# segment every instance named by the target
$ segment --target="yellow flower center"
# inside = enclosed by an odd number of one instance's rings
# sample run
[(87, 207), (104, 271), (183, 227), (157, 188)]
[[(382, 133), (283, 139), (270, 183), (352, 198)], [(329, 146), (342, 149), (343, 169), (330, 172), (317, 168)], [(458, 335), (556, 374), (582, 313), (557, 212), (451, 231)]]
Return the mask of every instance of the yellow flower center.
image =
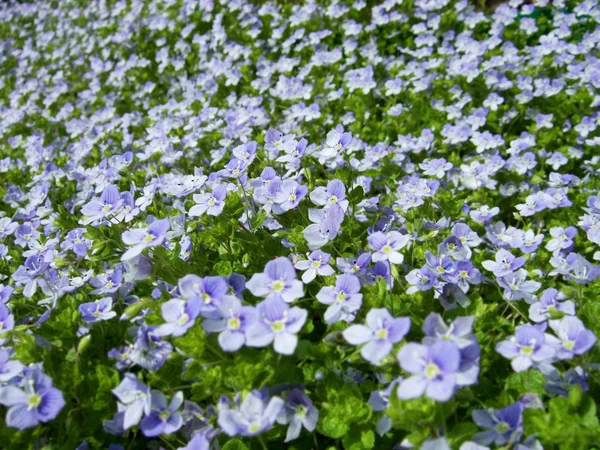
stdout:
[(178, 324), (181, 325), (183, 325), (187, 323), (190, 319), (189, 315), (187, 313), (183, 313), (178, 320)]
[(531, 346), (522, 346), (521, 349), (521, 354), (526, 355), (531, 355), (533, 352), (533, 347)]
[(248, 431), (251, 433), (255, 433), (259, 431), (261, 427), (262, 426), (258, 423), (253, 423), (255, 424), (251, 424), (248, 428)]
[(37, 394), (32, 394), (34, 395), (29, 396), (27, 400), (27, 406), (28, 404), (27, 410), (29, 411), (36, 408), (41, 404), (42, 398), (41, 396)]
[(306, 416), (307, 412), (307, 410), (305, 406), (301, 405), (297, 408), (296, 409), (296, 416), (300, 418), (302, 418)]
[(426, 377), (429, 379), (433, 379), (437, 377), (441, 374), (441, 371), (438, 366), (434, 363), (429, 363), (426, 368), (425, 371)]
[(240, 319), (236, 317), (232, 318), (231, 317), (228, 321), (228, 328), (231, 330), (238, 330), (240, 329), (241, 323)]
[(285, 324), (283, 321), (279, 320), (272, 323), (271, 326), (272, 330), (277, 333), (283, 331), (285, 328)]
[(496, 426), (496, 430), (499, 434), (503, 434), (511, 430), (510, 425), (509, 425), (505, 422), (501, 422)]

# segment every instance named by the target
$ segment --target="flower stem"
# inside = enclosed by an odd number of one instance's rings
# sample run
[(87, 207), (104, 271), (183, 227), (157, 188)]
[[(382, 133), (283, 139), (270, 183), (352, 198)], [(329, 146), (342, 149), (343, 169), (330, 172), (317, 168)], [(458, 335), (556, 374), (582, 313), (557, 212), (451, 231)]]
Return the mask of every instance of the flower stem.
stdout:
[(258, 437), (258, 439), (259, 441), (263, 450), (268, 450), (268, 448), (264, 439), (260, 434)]

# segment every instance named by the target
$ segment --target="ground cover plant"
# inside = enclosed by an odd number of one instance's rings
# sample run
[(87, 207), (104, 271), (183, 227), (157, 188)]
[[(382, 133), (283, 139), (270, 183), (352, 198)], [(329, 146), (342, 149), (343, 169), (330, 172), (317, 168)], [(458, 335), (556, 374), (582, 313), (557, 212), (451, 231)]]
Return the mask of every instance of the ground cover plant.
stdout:
[(80, 0), (17, 2), (0, 3), (0, 448), (5, 449), (429, 449), (588, 449), (600, 443), (597, 401), (600, 397), (600, 194), (600, 58), (600, 7), (596, 1), (509, 1), (486, 13), (465, 0), (405, 0), (329, 2), (263, 2), (196, 0)]

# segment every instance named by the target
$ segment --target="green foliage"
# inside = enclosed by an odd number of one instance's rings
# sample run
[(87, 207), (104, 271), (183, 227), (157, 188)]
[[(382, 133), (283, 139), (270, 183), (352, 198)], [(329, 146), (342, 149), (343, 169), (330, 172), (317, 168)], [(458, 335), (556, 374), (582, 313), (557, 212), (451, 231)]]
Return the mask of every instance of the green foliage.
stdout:
[(346, 438), (345, 442), (355, 445), (357, 440), (360, 442), (369, 441), (369, 434), (364, 434), (357, 430), (357, 426), (368, 422), (372, 414), (371, 408), (364, 401), (358, 387), (352, 384), (345, 384), (335, 375), (331, 373), (324, 378), (317, 392), (321, 402), (320, 418), (317, 427), (319, 433), (334, 439)]
[[(216, 2), (211, 16), (205, 6), (211, 2), (143, 1), (139, 12), (132, 11), (133, 2), (68, 0), (49, 3), (58, 16), (70, 18), (66, 30), (56, 30), (56, 16), (33, 8), (15, 23), (0, 4), (0, 217), (35, 222), (42, 245), (59, 236), (51, 269), (66, 277), (102, 274), (122, 262), (124, 231), (147, 225), (148, 216), (173, 219), (196, 204), (191, 193), (175, 197), (158, 188), (153, 201), (129, 221), (112, 220), (98, 226), (81, 223), (81, 207), (109, 181), (138, 199), (156, 179), (170, 186), (172, 174), (215, 173), (227, 162), (212, 153), (221, 147), (231, 150), (244, 135), (228, 137), (222, 128), (246, 112), (243, 105), (256, 101), (255, 116), (240, 118), (259, 150), (247, 173), (250, 180), (272, 165), (283, 175), (287, 169), (264, 151), (266, 130), (284, 124), (289, 133), (320, 146), (331, 129), (341, 123), (358, 140), (358, 147), (330, 166), (313, 153), (303, 156), (301, 167), (288, 173), (311, 192), (336, 178), (345, 184), (349, 206), (339, 236), (322, 247), (333, 258), (352, 258), (369, 249), (368, 238), (374, 225), (393, 216), (396, 228), (413, 236), (400, 264), (391, 265), (389, 283), (381, 277), (361, 287), (362, 305), (353, 322), (362, 323), (371, 308), (386, 308), (396, 317), (411, 317), (411, 329), (405, 341), (421, 342), (424, 318), (434, 311), (449, 321), (468, 314), (476, 317), (473, 330), (481, 350), (477, 385), (459, 388), (446, 404), (425, 397), (401, 401), (393, 390), (386, 411), (373, 411), (369, 396), (404, 373), (398, 365), (399, 342), (378, 366), (371, 365), (342, 335), (349, 323), (325, 324), (325, 306), (315, 299), (322, 287), (335, 285), (335, 276), (317, 278), (294, 304), (310, 311), (293, 356), (279, 355), (270, 347), (222, 351), (217, 334), (203, 331), (201, 318), (181, 337), (165, 337), (174, 350), (156, 372), (135, 366), (119, 371), (108, 352), (134, 342), (137, 324), (162, 325), (161, 305), (175, 296), (179, 280), (187, 275), (228, 277), (236, 272), (249, 279), (277, 255), (303, 259), (310, 250), (304, 231), (310, 224), (310, 194), (294, 209), (276, 214), (256, 202), (241, 181), (228, 178), (226, 203), (220, 216), (186, 217), (177, 231), (191, 238), (192, 252), (182, 259), (179, 235), (167, 245), (144, 249), (153, 271), (146, 280), (138, 280), (125, 268), (127, 288), (111, 294), (116, 317), (84, 328), (79, 306), (98, 299), (87, 285), (56, 298), (40, 285), (30, 299), (12, 276), (25, 261), (24, 249), (9, 235), (1, 237), (0, 282), (17, 290), (7, 303), (16, 320), (15, 328), (0, 335), (0, 347), (12, 347), (15, 359), (26, 365), (40, 364), (67, 401), (58, 418), (22, 432), (5, 425), (5, 407), (0, 410), (0, 450), (67, 450), (87, 441), (90, 449), (104, 449), (117, 442), (129, 450), (178, 449), (186, 444), (178, 434), (147, 440), (136, 427), (117, 437), (107, 434), (103, 425), (119, 410), (113, 391), (127, 371), (170, 398), (177, 392), (205, 408), (258, 389), (303, 386), (320, 413), (315, 431), (283, 445), (287, 428), (280, 424), (256, 438), (231, 438), (223, 433), (214, 438), (223, 450), (335, 450), (388, 449), (405, 440), (419, 448), (426, 440), (443, 435), (454, 450), (482, 430), (472, 420), (473, 410), (504, 407), (525, 397), (534, 404), (523, 412), (524, 437), (536, 436), (545, 449), (573, 450), (599, 448), (600, 430), (596, 401), (600, 398), (599, 345), (571, 360), (553, 362), (560, 375), (579, 366), (586, 369), (588, 392), (575, 383), (564, 396), (556, 396), (536, 367), (516, 374), (494, 347), (528, 320), (530, 305), (524, 301), (507, 301), (490, 271), (481, 284), (470, 286), (460, 307), (444, 309), (436, 291), (408, 293), (407, 271), (426, 265), (426, 252), (436, 253), (451, 229), (430, 226), (441, 219), (468, 223), (482, 239), (488, 232), (485, 225), (471, 220), (468, 211), (483, 205), (500, 207), (497, 219), (509, 227), (546, 233), (553, 227), (579, 224), (590, 195), (598, 193), (597, 131), (590, 131), (591, 144), (573, 129), (586, 116), (597, 121), (597, 85), (592, 81), (577, 85), (578, 71), (593, 81), (598, 21), (574, 0), (561, 9), (537, 8), (531, 15), (539, 30), (530, 36), (521, 29), (519, 20), (499, 26), (488, 15), (456, 9), (456, 0), (433, 13), (425, 32), (417, 34), (415, 12), (425, 1), (406, 0), (376, 10), (373, 0), (360, 10), (352, 0), (336, 4), (346, 10), (343, 23), (328, 12), (285, 27), (280, 22), (300, 15), (295, 1), (276, 1), (278, 13), (258, 1), (249, 14), (247, 2)], [(505, 101), (487, 112), (486, 124), (478, 129), (502, 136), (504, 142), (497, 150), (481, 153), (472, 139), (453, 145), (441, 134), (458, 97), (469, 101), (456, 113), (462, 121), (496, 89), (483, 71), (471, 80), (463, 72), (446, 78), (451, 56), (434, 52), (423, 90), (414, 89), (420, 70), (413, 53), (431, 48), (417, 40), (431, 36), (441, 43), (445, 32), (487, 45), (491, 31), (498, 29), (502, 44), (490, 46), (477, 64), (500, 70), (512, 84), (502, 91)], [(541, 289), (556, 287), (576, 304), (577, 316), (600, 337), (600, 280), (578, 285), (561, 275), (549, 276), (553, 254), (544, 245), (527, 256), (527, 278), (541, 282)], [(567, 157), (559, 172), (578, 176), (567, 192), (572, 207), (541, 210), (532, 218), (515, 211), (531, 193), (549, 189), (550, 154)], [(475, 177), (455, 176), (466, 165), (476, 172), (499, 154), (508, 165), (510, 143), (526, 132), (535, 138), (536, 165), (530, 171), (498, 170), (484, 186)], [(442, 186), (418, 208), (404, 209), (398, 202), (400, 185), (416, 174), (430, 156), (445, 158), (454, 167), (442, 177), (423, 177)], [(319, 119), (288, 119), (298, 101), (281, 99), (254, 83), (259, 69), (274, 83), (282, 75), (310, 83), (311, 95), (302, 102), (319, 107)], [(369, 93), (349, 88), (346, 74), (354, 63), (315, 64), (315, 49), (342, 49), (345, 60), (355, 59), (355, 67), (372, 66), (378, 85)], [(518, 74), (531, 77), (533, 84), (559, 80), (567, 87), (554, 95), (535, 94), (529, 102), (519, 101)], [(564, 23), (558, 34), (570, 44), (560, 55), (574, 71), (565, 73), (539, 38)], [(61, 248), (66, 232), (82, 227), (92, 244), (85, 259)], [(21, 188), (26, 198), (43, 181), (51, 186), (44, 201), (28, 211), (25, 201), (4, 201), (13, 185)], [(149, 133), (171, 123), (177, 125), (165, 133), (169, 147), (141, 159), (145, 148), (156, 145)], [(574, 251), (592, 261), (598, 248), (580, 227)], [(479, 269), (497, 248), (487, 235), (485, 243), (473, 250), (471, 261)], [(403, 148), (428, 128), (436, 138), (430, 152)], [(133, 164), (117, 172), (106, 170), (110, 157), (133, 151)], [(397, 76), (413, 86), (389, 95), (384, 83)], [(359, 165), (378, 142), (386, 149), (369, 167)], [(553, 113), (553, 128), (539, 128), (534, 118), (539, 112)], [(216, 39), (215, 15), (220, 14), (227, 45)], [(236, 68), (237, 84), (219, 72), (221, 64)], [(393, 427), (381, 436), (375, 425), (385, 414)], [(197, 118), (211, 116), (203, 132), (191, 132)], [(169, 48), (169, 65), (160, 69), (157, 52)], [(521, 61), (497, 64), (513, 47)], [(302, 35), (287, 54), (283, 43), (298, 31)], [(344, 27), (348, 18), (362, 27), (355, 37)], [(65, 120), (54, 119), (67, 103), (75, 109)], [(216, 68), (205, 83), (206, 52)], [(40, 143), (17, 146), (9, 142), (17, 136)], [(244, 292), (244, 305), (255, 306), (261, 299)], [(363, 208), (360, 203), (377, 196), (379, 208)], [(373, 185), (368, 190), (356, 184), (358, 177), (368, 177)], [(106, 69), (90, 69), (92, 59), (109, 63)], [(512, 196), (501, 193), (508, 182), (518, 186)], [(76, 121), (91, 114), (95, 116), (79, 130)], [(397, 104), (406, 108), (399, 117), (389, 113)], [(23, 112), (23, 118), (12, 125), (10, 115)], [(81, 160), (75, 158), (74, 145), (81, 145)], [(317, 33), (332, 30), (315, 45)], [(389, 16), (399, 19), (369, 27)], [(551, 319), (561, 319), (566, 313), (551, 312)], [(5, 170), (4, 157), (17, 162)], [(154, 87), (151, 94), (140, 94), (146, 85)], [(208, 417), (208, 424), (217, 427), (217, 417)], [(49, 34), (28, 37), (33, 30)], [(105, 121), (101, 111), (115, 113)], [(333, 88), (341, 95), (328, 99)]]
[(232, 439), (228, 441), (227, 441), (223, 447), (222, 446), (222, 450), (248, 450), (248, 446), (245, 445), (241, 440), (237, 439)]
[(580, 386), (574, 386), (569, 393), (569, 398), (558, 397), (551, 399), (548, 403), (548, 410), (534, 409), (526, 410), (524, 416), (524, 427), (527, 434), (537, 434), (545, 448), (551, 449), (578, 450), (593, 448), (600, 438), (600, 428), (597, 415), (596, 405), (593, 399), (587, 394), (582, 394)]

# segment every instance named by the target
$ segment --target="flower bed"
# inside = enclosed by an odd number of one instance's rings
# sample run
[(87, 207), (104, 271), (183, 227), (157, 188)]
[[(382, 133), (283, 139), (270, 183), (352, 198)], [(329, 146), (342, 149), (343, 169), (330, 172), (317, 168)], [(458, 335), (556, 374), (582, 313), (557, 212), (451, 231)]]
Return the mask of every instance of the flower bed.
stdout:
[(240, 0), (85, 1), (66, 0), (57, 2), (3, 2), (0, 6), (0, 443), (1, 449), (409, 449), (588, 449), (600, 441), (595, 399), (600, 398), (598, 334), (600, 330), (600, 219), (599, 170), (600, 7), (596, 1), (509, 1), (486, 15), (464, 0), (247, 3)]

